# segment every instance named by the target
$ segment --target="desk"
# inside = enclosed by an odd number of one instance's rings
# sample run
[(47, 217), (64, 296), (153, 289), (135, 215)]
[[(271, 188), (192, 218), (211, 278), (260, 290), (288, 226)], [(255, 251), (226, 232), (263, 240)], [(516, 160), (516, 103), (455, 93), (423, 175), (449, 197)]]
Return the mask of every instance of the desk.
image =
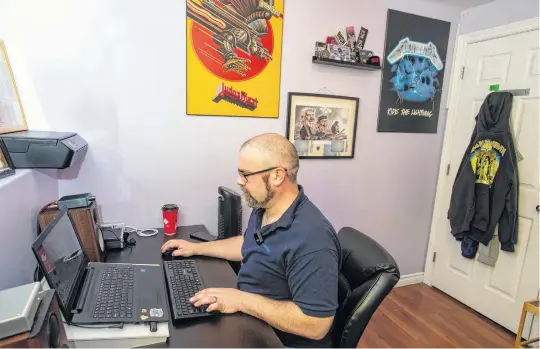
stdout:
[[(269, 324), (245, 314), (239, 313), (229, 315), (218, 314), (214, 317), (191, 320), (176, 326), (169, 322), (169, 328), (170, 334), (168, 346), (173, 347), (284, 347)], [(189, 241), (198, 242), (189, 238), (189, 234), (196, 231), (207, 231), (203, 225), (191, 226), (178, 227), (176, 236), (171, 237), (163, 235), (163, 230), (159, 229), (159, 235), (146, 238), (131, 234), (137, 241), (137, 245), (131, 249), (127, 248), (118, 252), (108, 252), (105, 262), (118, 263), (145, 263), (162, 265), (163, 261), (161, 256), (160, 247), (167, 239), (182, 238)], [(196, 256), (189, 258), (196, 260), (197, 266), (206, 287), (225, 287), (236, 288), (236, 276), (232, 269), (227, 261), (213, 258)], [(155, 347), (167, 347), (166, 343)]]

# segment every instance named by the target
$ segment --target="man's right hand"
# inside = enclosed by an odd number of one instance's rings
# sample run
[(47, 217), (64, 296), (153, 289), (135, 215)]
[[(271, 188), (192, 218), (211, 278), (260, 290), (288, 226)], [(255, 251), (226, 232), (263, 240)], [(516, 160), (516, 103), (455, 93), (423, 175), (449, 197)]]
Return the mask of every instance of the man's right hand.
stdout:
[(182, 239), (168, 240), (161, 248), (162, 253), (169, 249), (174, 249), (172, 256), (189, 257), (198, 255), (226, 259), (230, 261), (241, 261), (243, 257), (242, 256), (241, 250), (243, 242), (243, 236), (236, 236), (231, 238), (221, 240), (217, 240), (209, 242), (205, 242), (193, 243)]
[(190, 257), (198, 254), (197, 249), (197, 243), (193, 243), (182, 239), (177, 239), (173, 240), (170, 240), (163, 244), (161, 248), (162, 253), (169, 249), (175, 249), (172, 254), (173, 256), (186, 257)]

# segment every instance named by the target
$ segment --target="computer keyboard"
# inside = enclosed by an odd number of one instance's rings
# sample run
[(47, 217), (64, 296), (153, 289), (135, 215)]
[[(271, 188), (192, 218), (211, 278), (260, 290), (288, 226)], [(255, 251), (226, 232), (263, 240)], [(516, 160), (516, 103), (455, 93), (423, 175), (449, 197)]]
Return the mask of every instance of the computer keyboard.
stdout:
[(164, 270), (173, 318), (173, 324), (180, 320), (208, 316), (213, 314), (206, 312), (206, 306), (198, 308), (194, 307), (189, 300), (194, 295), (205, 288), (201, 277), (198, 272), (195, 261), (191, 260), (175, 260), (171, 261), (164, 261)]
[(94, 318), (119, 319), (129, 319), (133, 318), (133, 298), (134, 276), (134, 267), (105, 267), (101, 278), (100, 287), (93, 315)]

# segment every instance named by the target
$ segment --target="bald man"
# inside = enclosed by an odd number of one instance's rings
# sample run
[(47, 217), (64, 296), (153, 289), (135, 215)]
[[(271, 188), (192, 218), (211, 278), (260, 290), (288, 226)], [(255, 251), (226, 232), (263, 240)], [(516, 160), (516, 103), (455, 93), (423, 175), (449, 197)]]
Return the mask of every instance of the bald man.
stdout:
[(243, 312), (260, 319), (272, 326), (284, 345), (288, 347), (332, 347), (329, 331), (338, 305), (338, 279), (341, 257), (341, 248), (335, 232), (331, 224), (307, 197), (297, 182), (299, 159), (295, 146), (285, 138), (276, 134), (263, 134), (245, 142), (240, 151), (237, 183), (241, 188), (246, 204), (253, 208), (246, 231), (243, 236), (206, 243), (191, 243), (184, 240), (170, 240), (162, 246), (162, 251), (172, 248), (177, 248), (172, 255), (186, 257), (201, 255), (222, 258), (231, 261), (243, 261), (238, 276), (238, 289), (206, 289), (196, 294), (190, 301), (196, 306), (209, 305), (207, 310), (225, 313)]

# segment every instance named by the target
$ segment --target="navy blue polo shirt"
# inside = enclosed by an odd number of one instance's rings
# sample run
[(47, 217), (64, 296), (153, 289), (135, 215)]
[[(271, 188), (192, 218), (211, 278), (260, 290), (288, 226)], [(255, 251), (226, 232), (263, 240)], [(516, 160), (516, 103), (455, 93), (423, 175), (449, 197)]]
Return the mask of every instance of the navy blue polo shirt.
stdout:
[[(243, 261), (238, 276), (238, 288), (243, 291), (261, 295), (276, 300), (285, 300), (294, 302), (306, 315), (314, 317), (332, 317), (338, 308), (338, 278), (341, 259), (341, 248), (334, 229), (326, 218), (304, 194), (303, 188), (299, 185), (299, 194), (293, 203), (277, 221), (260, 229), (265, 209), (253, 209), (245, 234), (242, 249)], [(331, 347), (330, 336), (320, 341), (316, 341), (275, 330), (283, 344), (288, 347)], [(254, 235), (259, 228), (264, 241), (261, 245), (257, 244)]]

